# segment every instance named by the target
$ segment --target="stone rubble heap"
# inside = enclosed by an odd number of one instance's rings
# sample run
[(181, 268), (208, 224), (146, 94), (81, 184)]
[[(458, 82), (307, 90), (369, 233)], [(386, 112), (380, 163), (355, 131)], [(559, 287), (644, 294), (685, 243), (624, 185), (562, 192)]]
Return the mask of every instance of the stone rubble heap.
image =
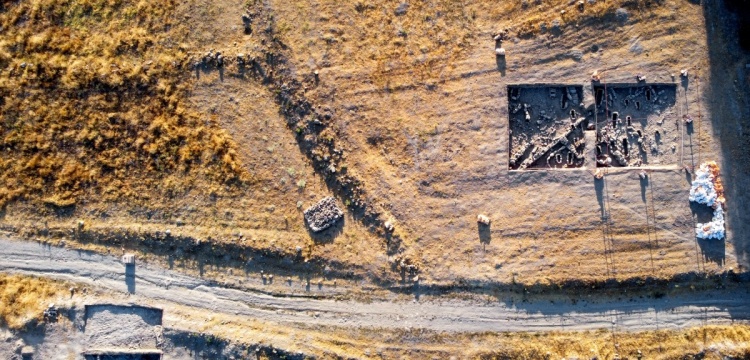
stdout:
[(334, 198), (332, 197), (326, 197), (314, 205), (304, 211), (304, 216), (308, 225), (313, 232), (319, 232), (324, 230), (335, 224), (340, 219), (343, 217), (343, 211), (338, 207)]
[(725, 226), (723, 205), (725, 201), (723, 194), (723, 186), (719, 178), (719, 170), (718, 165), (714, 162), (707, 162), (702, 164), (696, 172), (696, 177), (692, 184), (689, 195), (689, 200), (695, 202), (706, 205), (714, 209), (712, 220), (707, 223), (700, 223), (696, 224), (696, 236), (701, 239), (724, 239), (725, 235)]

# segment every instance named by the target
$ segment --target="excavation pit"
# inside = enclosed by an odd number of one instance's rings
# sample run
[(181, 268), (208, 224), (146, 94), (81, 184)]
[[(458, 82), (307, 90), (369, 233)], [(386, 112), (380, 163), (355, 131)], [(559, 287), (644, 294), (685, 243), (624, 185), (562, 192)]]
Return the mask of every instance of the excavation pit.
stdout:
[(578, 168), (585, 165), (585, 147), (584, 134), (588, 124), (583, 103), (583, 87), (579, 85), (549, 84), (522, 84), (508, 86), (508, 106), (510, 147), (509, 148), (509, 170), (528, 170)]
[(595, 83), (593, 87), (595, 98), (595, 121), (597, 150), (596, 155), (596, 167), (645, 167), (678, 164), (681, 148), (680, 129), (675, 110), (677, 91), (676, 84), (669, 83), (637, 84), (624, 83), (616, 84)]

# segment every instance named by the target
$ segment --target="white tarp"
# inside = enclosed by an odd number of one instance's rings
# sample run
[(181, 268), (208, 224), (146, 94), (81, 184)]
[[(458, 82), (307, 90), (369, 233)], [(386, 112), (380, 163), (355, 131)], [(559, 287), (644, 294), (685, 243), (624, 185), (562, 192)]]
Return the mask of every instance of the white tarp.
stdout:
[(703, 163), (696, 172), (696, 178), (692, 184), (689, 195), (689, 200), (700, 204), (704, 204), (714, 209), (713, 217), (710, 222), (696, 224), (696, 236), (701, 239), (724, 239), (725, 233), (724, 213), (722, 203), (722, 199), (720, 199), (715, 187), (715, 178), (709, 166), (716, 166), (715, 163)]

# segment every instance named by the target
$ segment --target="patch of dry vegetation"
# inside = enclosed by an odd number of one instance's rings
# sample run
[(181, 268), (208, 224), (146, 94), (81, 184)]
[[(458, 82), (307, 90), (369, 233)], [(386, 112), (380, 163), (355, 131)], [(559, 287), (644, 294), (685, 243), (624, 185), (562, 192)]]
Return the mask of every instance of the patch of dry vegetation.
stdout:
[(571, 357), (587, 358), (596, 357), (607, 359), (617, 358), (638, 359), (674, 359), (697, 358), (708, 359), (747, 358), (750, 354), (750, 328), (746, 325), (737, 325), (733, 326), (711, 326), (697, 327), (680, 330), (668, 330), (637, 332), (613, 332), (606, 330), (575, 333), (569, 332), (497, 334), (499, 339), (506, 338), (508, 342), (497, 350), (476, 353), (476, 357), (482, 359), (529, 359)]
[(111, 0), (74, 1), (64, 0), (40, 0), (4, 3), (0, 9), (0, 24), (5, 32), (0, 44), (0, 138), (2, 142), (0, 166), (0, 207), (15, 199), (28, 199), (62, 207), (75, 204), (86, 194), (105, 201), (122, 199), (143, 203), (153, 200), (153, 195), (170, 197), (178, 195), (206, 180), (211, 183), (209, 192), (222, 192), (225, 184), (236, 185), (249, 179), (237, 160), (235, 146), (229, 136), (210, 121), (206, 121), (184, 104), (189, 88), (186, 49), (176, 40), (181, 36), (170, 30), (173, 25), (172, 10), (176, 2), (167, 0), (146, 2)]
[[(338, 1), (325, 0), (321, 1), (296, 1), (273, 8), (278, 13), (277, 30), (283, 43), (304, 45), (293, 49), (293, 54), (315, 68), (344, 63), (361, 65), (369, 74), (367, 81), (379, 87), (396, 89), (403, 85), (398, 78), (405, 76), (417, 81), (423, 81), (439, 76), (443, 71), (444, 64), (464, 56), (471, 44), (475, 31), (470, 10), (460, 2), (445, 0), (425, 2), (415, 2), (404, 5), (402, 1), (359, 1), (343, 5)], [(312, 64), (308, 61), (310, 54), (305, 48), (324, 48), (325, 55)], [(300, 26), (289, 26), (298, 22)]]
[(533, 36), (556, 26), (561, 28), (583, 24), (592, 20), (602, 21), (605, 27), (608, 23), (617, 21), (616, 16), (616, 9), (621, 8), (629, 11), (629, 15), (639, 19), (652, 17), (656, 15), (652, 12), (663, 4), (663, 0), (632, 0), (584, 2), (579, 6), (578, 1), (560, 0), (545, 1), (531, 0), (507, 2), (501, 4), (481, 3), (475, 5), (481, 9), (475, 11), (480, 12), (489, 18), (499, 21), (510, 21), (512, 29), (516, 35), (523, 37)]
[(16, 329), (22, 328), (26, 324), (33, 319), (41, 320), (43, 311), (50, 302), (65, 291), (65, 284), (61, 282), (42, 278), (17, 275), (12, 275), (0, 273), (0, 326)]

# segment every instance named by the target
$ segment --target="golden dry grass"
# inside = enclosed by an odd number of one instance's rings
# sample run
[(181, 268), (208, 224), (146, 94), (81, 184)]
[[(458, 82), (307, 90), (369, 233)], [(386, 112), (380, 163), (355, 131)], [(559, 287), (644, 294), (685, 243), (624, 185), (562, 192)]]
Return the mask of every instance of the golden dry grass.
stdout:
[(16, 329), (22, 328), (26, 324), (33, 319), (41, 320), (43, 311), (48, 305), (52, 301), (65, 291), (65, 283), (42, 278), (0, 273), (0, 326)]
[(5, 32), (0, 44), (0, 113), (3, 120), (0, 126), (3, 156), (0, 162), (0, 207), (15, 199), (29, 199), (60, 207), (76, 204), (84, 194), (99, 200), (126, 200), (145, 203), (152, 197), (168, 197), (180, 194), (205, 179), (217, 185), (212, 191), (224, 191), (223, 184), (235, 185), (249, 179), (236, 159), (235, 145), (226, 133), (188, 108), (184, 101), (189, 90), (186, 52), (175, 31), (171, 31), (174, 2), (39, 0), (4, 4), (0, 17), (0, 24)]
[(526, 334), (506, 334), (508, 341), (500, 350), (476, 353), (478, 358), (487, 359), (500, 359), (504, 358), (523, 359), (574, 357), (584, 358), (597, 357), (605, 359), (622, 358), (637, 359), (639, 350), (643, 359), (681, 359), (701, 353), (705, 354), (705, 359), (722, 359), (726, 356), (745, 358), (750, 355), (750, 327), (743, 325), (735, 326), (712, 326), (698, 327), (680, 330), (671, 330), (636, 332), (613, 332), (606, 330), (576, 333), (570, 332), (534, 333)]

